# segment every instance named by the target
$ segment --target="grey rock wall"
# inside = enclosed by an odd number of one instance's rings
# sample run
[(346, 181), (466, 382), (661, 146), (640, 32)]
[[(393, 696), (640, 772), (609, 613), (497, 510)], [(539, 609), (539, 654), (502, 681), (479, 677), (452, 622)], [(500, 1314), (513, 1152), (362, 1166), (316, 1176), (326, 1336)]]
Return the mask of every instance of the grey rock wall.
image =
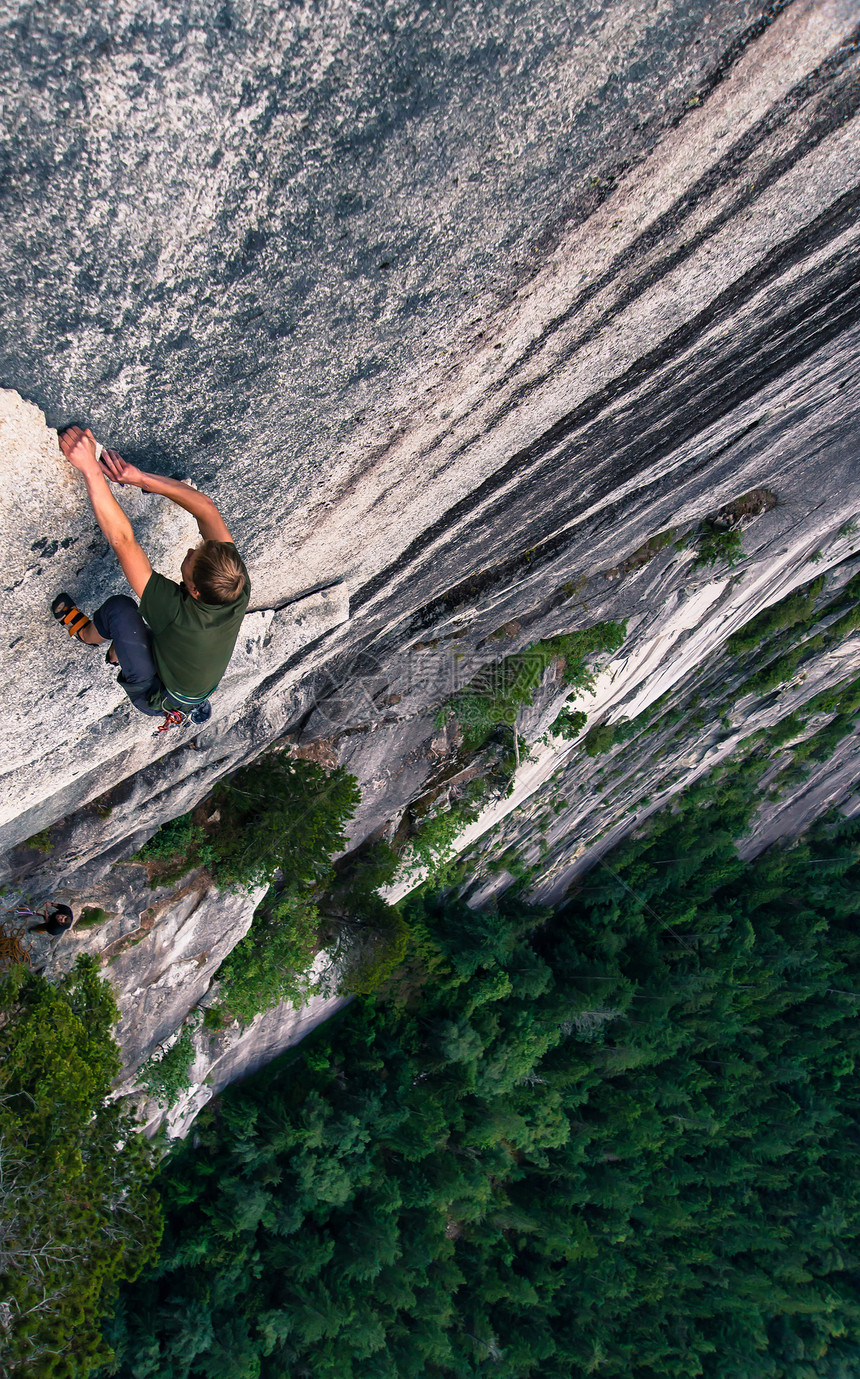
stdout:
[[(802, 722), (783, 744), (771, 749), (749, 832), (738, 841), (740, 855), (751, 858), (773, 843), (793, 840), (829, 811), (851, 817), (860, 811), (860, 723), (855, 723), (823, 760), (808, 758), (788, 783), (784, 774), (792, 765), (792, 747), (826, 728), (835, 712), (808, 707), (821, 693), (840, 685), (848, 687), (860, 677), (860, 637), (856, 632), (817, 652), (813, 647), (780, 686), (762, 693), (745, 688), (754, 671), (778, 651), (775, 647), (754, 666), (747, 656), (738, 662), (724, 652), (725, 635), (715, 635), (728, 610), (728, 581), (714, 581), (705, 591), (709, 611), (691, 627), (684, 620), (691, 604), (671, 591), (657, 614), (648, 613), (630, 639), (629, 651), (606, 665), (591, 696), (584, 694), (573, 700), (550, 668), (530, 719), (529, 738), (537, 744), (534, 759), (522, 769), (512, 796), (492, 802), (480, 820), (457, 839), (456, 849), (468, 858), (469, 904), (484, 904), (508, 889), (515, 876), (499, 859), (515, 854), (518, 866), (531, 869), (526, 893), (534, 903), (559, 904), (572, 884), (649, 817), (670, 805), (674, 797), (708, 774), (735, 766), (756, 749), (767, 751), (776, 726), (797, 713)], [(589, 711), (589, 724), (630, 722), (664, 695), (667, 699), (633, 737), (591, 757), (585, 748), (585, 732), (573, 743), (555, 738), (549, 730), (560, 707), (569, 702)], [(831, 568), (819, 600), (824, 615), (808, 636), (815, 636), (837, 620), (825, 609), (860, 566), (854, 557)], [(671, 558), (650, 572), (650, 581), (672, 582)], [(696, 639), (710, 632), (714, 642), (707, 656), (696, 655)], [(818, 573), (806, 566), (807, 585)]]
[[(343, 0), (282, 6), (266, 2), (126, 4), (104, 0), (67, 6), (26, 3), (3, 12), (2, 45), (8, 140), (4, 156), (4, 333), (0, 369), (6, 383), (45, 409), (54, 425), (85, 414), (99, 434), (134, 457), (160, 457), (213, 484), (267, 581), (265, 603), (294, 590), (301, 573), (264, 560), (270, 543), (256, 518), (260, 499), (268, 501), (273, 525), (291, 524), (294, 550), (335, 486), (365, 473), (374, 443), (396, 435), (395, 402), (415, 408), (410, 379), (430, 369), (442, 379), (472, 321), (505, 302), (548, 256), (566, 225), (583, 219), (627, 167), (641, 160), (695, 99), (707, 92), (783, 5), (624, 0), (597, 6), (486, 0), (430, 6), (402, 0), (370, 6)], [(358, 564), (362, 542), (339, 543), (329, 554), (329, 575)]]
[[(216, 1004), (217, 984), (212, 981), (222, 960), (246, 934), (265, 888), (221, 893), (204, 872), (195, 871), (170, 886), (151, 882), (145, 864), (133, 862), (111, 868), (99, 881), (90, 881), (82, 895), (87, 902), (81, 915), (82, 878), (79, 872), (72, 890), (54, 889), (54, 895), (72, 902), (78, 923), (57, 941), (30, 931), (20, 937), (31, 964), (51, 980), (70, 970), (81, 952), (99, 958), (115, 992), (120, 1018), (116, 1032), (124, 1062), (116, 1087), (116, 1096), (135, 1096), (146, 1131), (153, 1134), (164, 1122), (170, 1138), (184, 1135), (199, 1110), (229, 1082), (253, 1073), (347, 1003), (344, 997), (315, 991), (298, 1010), (286, 1002), (258, 1017), (245, 1029), (235, 1020), (217, 1029), (203, 1024), (204, 1007)], [(149, 1059), (158, 1059), (178, 1037), (190, 1017), (193, 1053), (188, 1085), (168, 1108), (139, 1091), (139, 1072)], [(0, 917), (15, 925), (14, 909), (8, 902)], [(328, 964), (324, 953), (317, 962), (320, 976)]]
[[(409, 802), (450, 769), (457, 742), (433, 723), (436, 707), (480, 666), (542, 637), (608, 617), (629, 618), (631, 635), (602, 706), (648, 700), (707, 662), (723, 638), (795, 584), (852, 556), (839, 530), (860, 511), (856, 479), (860, 62), (856, 5), (847, 0), (760, 4), (618, 0), (595, 7), (454, 0), (448, 6), (244, 3), (128, 6), (118, 2), (67, 7), (23, 5), (0, 15), (8, 141), (0, 174), (0, 386), (4, 595), (0, 684), (9, 711), (2, 766), (2, 873), (34, 897), (59, 887), (81, 902), (163, 821), (191, 807), (218, 777), (278, 739), (354, 770), (365, 793), (352, 841), (395, 824)], [(51, 596), (65, 585), (88, 604), (121, 587), (76, 479), (63, 465), (49, 428), (76, 418), (134, 461), (189, 477), (219, 502), (252, 568), (253, 608), (207, 730), (162, 740), (128, 709), (98, 656), (64, 640), (46, 613)], [(646, 539), (670, 526), (686, 531), (757, 484), (774, 489), (780, 503), (747, 532), (740, 579), (697, 573), (681, 561), (628, 575), (623, 562)], [(158, 500), (131, 494), (128, 510), (157, 563), (169, 574), (187, 543), (186, 519)], [(49, 827), (48, 853), (26, 842)]]

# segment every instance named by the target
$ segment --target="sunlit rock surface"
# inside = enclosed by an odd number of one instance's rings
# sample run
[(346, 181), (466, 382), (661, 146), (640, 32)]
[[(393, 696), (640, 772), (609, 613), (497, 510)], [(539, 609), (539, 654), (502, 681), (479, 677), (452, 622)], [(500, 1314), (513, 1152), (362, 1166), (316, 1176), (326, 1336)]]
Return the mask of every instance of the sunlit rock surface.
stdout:
[[(20, 7), (2, 20), (9, 143), (4, 162), (0, 339), (4, 699), (9, 707), (2, 768), (4, 874), (33, 898), (60, 891), (80, 906), (161, 822), (192, 807), (220, 776), (279, 739), (354, 771), (364, 792), (352, 839), (396, 827), (407, 806), (456, 765), (457, 735), (435, 722), (438, 705), (482, 666), (544, 637), (606, 619), (628, 619), (629, 638), (584, 709), (628, 716), (711, 666), (724, 639), (758, 611), (820, 572), (842, 579), (856, 550), (859, 293), (858, 13), (848, 0), (797, 0), (787, 5), (617, 1), (586, 12), (546, 0), (536, 5), (459, 3), (446, 6), (273, 5)], [(75, 419), (137, 463), (186, 476), (218, 501), (252, 570), (253, 608), (206, 729), (153, 737), (153, 722), (132, 715), (98, 653), (68, 642), (49, 618), (49, 600), (64, 586), (89, 606), (123, 584), (48, 427)], [(624, 562), (658, 531), (689, 533), (728, 502), (763, 485), (778, 501), (745, 529), (742, 565), (693, 570), (691, 551), (669, 550), (637, 570)], [(122, 493), (143, 542), (168, 575), (188, 544), (188, 519), (161, 500)], [(113, 963), (132, 984), (159, 944), (178, 944), (188, 923), (164, 914), (148, 937)], [(762, 826), (761, 844), (822, 806), (811, 779)], [(514, 798), (524, 804), (557, 767), (563, 745), (522, 766)], [(200, 999), (210, 960), (172, 990), (170, 1020)], [(607, 823), (606, 846), (651, 809), (629, 798)], [(123, 1027), (127, 1045), (141, 1051), (162, 1019), (139, 1002), (139, 1028)], [(557, 854), (541, 895), (564, 888), (572, 863)], [(553, 707), (548, 699), (522, 726), (525, 737), (541, 737)], [(853, 765), (846, 761), (835, 801), (852, 809)], [(49, 852), (26, 843), (49, 828)], [(695, 776), (712, 742), (684, 768)]]

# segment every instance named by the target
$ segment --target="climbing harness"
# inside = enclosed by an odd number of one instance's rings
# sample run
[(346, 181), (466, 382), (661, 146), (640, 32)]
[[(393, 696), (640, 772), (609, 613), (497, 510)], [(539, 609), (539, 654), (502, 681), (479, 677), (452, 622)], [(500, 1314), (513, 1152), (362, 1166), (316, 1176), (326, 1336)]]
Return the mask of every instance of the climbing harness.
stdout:
[(165, 689), (160, 706), (165, 715), (163, 723), (156, 729), (156, 733), (163, 733), (174, 727), (182, 727), (186, 721), (202, 727), (211, 717), (212, 711), (208, 696), (215, 691), (210, 690), (206, 696), (195, 698), (187, 697), (170, 690)]
[(184, 726), (186, 722), (192, 723), (199, 726), (207, 722), (211, 716), (211, 707), (207, 700), (198, 705), (187, 714), (177, 709), (168, 709), (162, 705), (165, 716), (163, 721), (156, 730), (156, 733), (164, 733), (174, 727)]

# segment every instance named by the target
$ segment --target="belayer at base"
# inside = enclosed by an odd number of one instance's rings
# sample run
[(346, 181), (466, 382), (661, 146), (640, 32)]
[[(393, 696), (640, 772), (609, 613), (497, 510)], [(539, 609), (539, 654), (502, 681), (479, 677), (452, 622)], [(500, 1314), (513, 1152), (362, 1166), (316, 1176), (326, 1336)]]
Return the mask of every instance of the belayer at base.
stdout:
[[(66, 593), (58, 594), (51, 606), (55, 616), (76, 639), (93, 646), (109, 639), (108, 662), (121, 666), (118, 681), (135, 708), (150, 716), (168, 715), (164, 727), (188, 713), (199, 723), (209, 717), (208, 700), (228, 665), (250, 597), (249, 576), (216, 505), (206, 495), (180, 481), (142, 471), (124, 462), (115, 451), (103, 449), (98, 459), (93, 434), (73, 425), (59, 434), (59, 445), (68, 462), (82, 473), (98, 525), (111, 546), (133, 591), (140, 597), (140, 607), (127, 595), (112, 596), (89, 619)], [(111, 491), (109, 481), (167, 497), (194, 516), (203, 541), (189, 550), (181, 564), (181, 585), (152, 570), (149, 559), (136, 540), (128, 518)]]

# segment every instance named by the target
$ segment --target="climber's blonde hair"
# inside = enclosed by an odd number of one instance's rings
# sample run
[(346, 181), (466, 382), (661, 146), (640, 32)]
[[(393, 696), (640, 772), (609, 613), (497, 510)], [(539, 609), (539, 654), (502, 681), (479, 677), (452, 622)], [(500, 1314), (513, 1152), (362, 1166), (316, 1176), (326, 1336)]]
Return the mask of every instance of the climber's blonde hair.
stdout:
[(191, 577), (202, 602), (206, 603), (227, 605), (236, 601), (245, 590), (246, 577), (238, 554), (233, 544), (207, 539), (197, 547)]

